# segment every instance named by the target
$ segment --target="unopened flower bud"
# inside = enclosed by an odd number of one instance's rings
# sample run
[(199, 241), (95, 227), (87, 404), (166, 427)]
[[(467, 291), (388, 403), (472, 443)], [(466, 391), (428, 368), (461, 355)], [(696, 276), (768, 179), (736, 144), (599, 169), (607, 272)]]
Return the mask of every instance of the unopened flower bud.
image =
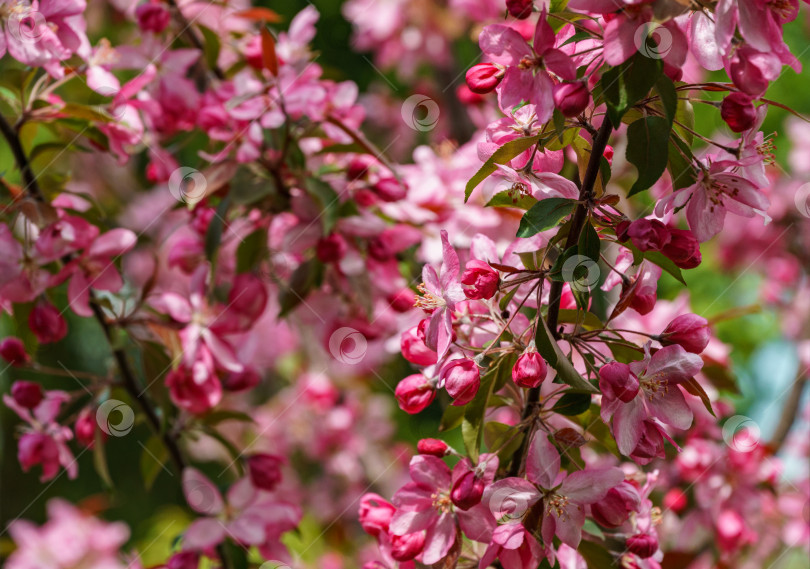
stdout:
[(466, 72), (466, 81), (468, 86), (473, 93), (481, 94), (486, 94), (494, 90), (502, 80), (504, 75), (504, 69), (492, 63), (482, 63), (473, 66)]
[(480, 386), (480, 372), (476, 363), (472, 360), (468, 358), (460, 358), (449, 362), (443, 367), (440, 373), (440, 378), (444, 383), (444, 387), (454, 400), (452, 404), (457, 406), (469, 403), (475, 396)]
[(671, 240), (662, 248), (662, 253), (671, 260), (679, 267), (683, 269), (691, 269), (696, 267), (701, 264), (702, 259), (699, 243), (690, 230), (684, 230), (673, 228), (669, 229)]
[(390, 536), (391, 540), (391, 557), (395, 560), (401, 562), (411, 561), (423, 550), (426, 538), (425, 532), (421, 531), (401, 536), (395, 535)]
[(353, 157), (348, 166), (347, 169), (346, 175), (349, 180), (355, 180), (367, 177), (370, 170), (371, 166), (377, 162), (376, 158), (374, 156), (366, 154), (361, 154)]
[(628, 550), (633, 553), (644, 559), (652, 557), (658, 549), (658, 541), (656, 537), (650, 534), (639, 534), (628, 537), (626, 542)]
[(245, 391), (254, 387), (260, 383), (261, 378), (257, 371), (251, 367), (245, 367), (240, 371), (236, 372), (232, 372), (225, 376), (222, 383), (225, 390), (233, 392)]
[(638, 378), (632, 373), (628, 365), (620, 362), (610, 362), (601, 367), (599, 371), (599, 386), (604, 396), (610, 399), (618, 399), (625, 403), (632, 401), (639, 391), (640, 386)]
[(40, 301), (34, 306), (29, 315), (29, 326), (39, 342), (43, 344), (57, 342), (66, 336), (67, 332), (67, 323), (57, 308), (48, 302)]
[(506, 0), (506, 6), (509, 13), (512, 17), (519, 19), (526, 19), (532, 14), (533, 8), (533, 0)]
[(182, 551), (172, 555), (168, 560), (166, 564), (166, 569), (198, 569), (199, 563), (199, 554), (194, 551)]
[(415, 414), (420, 412), (426, 408), (433, 400), (435, 396), (435, 389), (422, 374), (413, 374), (400, 381), (395, 390), (395, 395), (401, 409), (410, 414)]
[(334, 233), (319, 240), (316, 245), (316, 255), (319, 260), (324, 263), (335, 263), (341, 260), (344, 256), (348, 248), (344, 238), (340, 235)]
[(97, 429), (101, 434), (102, 440), (106, 440), (108, 436), (105, 432), (98, 428), (98, 424), (96, 420), (95, 411), (92, 407), (86, 407), (80, 411), (74, 426), (74, 430), (77, 442), (87, 448), (93, 448), (95, 442)]
[(414, 303), (416, 297), (412, 290), (405, 288), (398, 291), (388, 296), (388, 301), (393, 310), (400, 313), (404, 313), (409, 311), (414, 308)]
[(401, 200), (405, 198), (407, 194), (407, 186), (393, 177), (389, 177), (381, 179), (374, 184), (372, 188), (374, 192), (382, 201), (389, 202), (393, 202)]
[(15, 402), (23, 408), (32, 409), (38, 406), (43, 398), (43, 392), (40, 384), (30, 381), (21, 380), (14, 382), (11, 388), (11, 395)]
[(435, 456), (441, 458), (447, 455), (449, 450), (448, 444), (441, 440), (432, 438), (418, 440), (417, 449), (420, 454)]
[(461, 84), (456, 90), (456, 94), (457, 98), (462, 104), (470, 106), (473, 105), (477, 105), (482, 103), (486, 100), (481, 95), (473, 92), (466, 84)]
[(681, 346), (688, 352), (699, 354), (705, 349), (709, 342), (710, 336), (708, 325), (708, 321), (703, 317), (693, 314), (684, 314), (677, 317), (671, 321), (660, 335), (661, 344), (665, 346), (676, 344)]
[(591, 505), (591, 509), (592, 515), (595, 521), (604, 527), (611, 528), (618, 527), (628, 519), (631, 513), (639, 508), (640, 502), (639, 496), (637, 491), (629, 482), (623, 482), (615, 487), (610, 489), (603, 499)]
[(453, 504), (462, 510), (467, 510), (479, 504), (486, 485), (482, 479), (476, 475), (475, 471), (471, 470), (462, 475), (453, 483), (450, 496)]
[(466, 267), (461, 277), (462, 288), (466, 297), (473, 300), (489, 299), (493, 297), (497, 292), (500, 280), (498, 272), (491, 267), (486, 262), (478, 260), (470, 260), (466, 265)]
[(663, 499), (663, 506), (667, 509), (677, 513), (681, 512), (688, 504), (688, 498), (684, 491), (679, 488), (671, 488), (665, 495)]
[(249, 475), (253, 486), (259, 489), (269, 491), (273, 491), (282, 479), (281, 466), (282, 460), (279, 456), (263, 453), (259, 453), (250, 456), (247, 460)]
[(0, 357), (13, 366), (20, 366), (28, 364), (31, 360), (25, 349), (23, 342), (18, 337), (8, 337), (0, 341)]
[(733, 92), (724, 98), (721, 104), (720, 111), (721, 117), (728, 125), (733, 132), (739, 133), (751, 129), (756, 122), (757, 116), (752, 97), (746, 93), (738, 92)]
[(366, 533), (374, 537), (388, 532), (390, 523), (396, 509), (393, 505), (377, 494), (373, 493), (367, 493), (361, 498), (358, 516), (361, 525)]
[(400, 344), (402, 354), (408, 361), (417, 365), (426, 366), (436, 364), (438, 357), (437, 353), (426, 346), (424, 339), (424, 332), (420, 336), (418, 326), (415, 326), (402, 333)]
[(638, 249), (642, 251), (658, 251), (668, 244), (671, 239), (670, 233), (666, 225), (658, 220), (642, 218), (634, 221), (627, 227), (625, 231), (627, 236)]
[(566, 117), (575, 117), (584, 111), (587, 107), (590, 101), (590, 94), (584, 81), (575, 81), (577, 82), (555, 84), (553, 88), (553, 98), (555, 107)]
[(533, 350), (527, 351), (518, 358), (512, 370), (512, 380), (519, 386), (529, 388), (537, 387), (545, 380), (547, 373), (547, 364), (540, 354)]
[(141, 30), (157, 33), (161, 32), (169, 25), (171, 16), (167, 8), (163, 4), (151, 1), (138, 5), (135, 11), (138, 25)]

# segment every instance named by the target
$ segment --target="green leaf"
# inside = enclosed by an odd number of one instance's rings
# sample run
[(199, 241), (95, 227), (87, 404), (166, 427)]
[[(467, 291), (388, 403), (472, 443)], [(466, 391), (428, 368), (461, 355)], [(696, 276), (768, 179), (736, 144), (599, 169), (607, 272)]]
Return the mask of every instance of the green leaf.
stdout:
[(598, 263), (600, 258), (600, 253), (601, 245), (599, 236), (594, 227), (588, 222), (584, 227), (578, 242), (578, 254), (585, 256)]
[(571, 392), (590, 393), (599, 393), (599, 391), (579, 374), (573, 366), (569, 359), (563, 354), (550, 332), (547, 324), (544, 319), (539, 318), (541, 325), (537, 327), (535, 341), (539, 352), (552, 368), (556, 369), (559, 379), (571, 387)]
[(627, 141), (626, 157), (629, 162), (636, 166), (638, 173), (638, 178), (629, 191), (628, 196), (633, 195), (649, 188), (661, 177), (666, 168), (668, 160), (668, 145), (671, 126), (666, 118), (654, 116), (650, 116), (634, 122), (627, 129)]
[(686, 143), (682, 141), (678, 135), (674, 131), (671, 135), (668, 147), (668, 169), (670, 174), (673, 190), (684, 188), (693, 185), (697, 179), (697, 173), (693, 165), (694, 156)]
[(465, 193), (465, 202), (467, 201), (475, 188), (485, 179), (497, 170), (497, 164), (505, 164), (526, 150), (539, 141), (540, 135), (535, 136), (519, 138), (506, 143), (493, 153), (493, 154), (467, 183)]
[(561, 323), (578, 324), (584, 328), (589, 330), (600, 329), (604, 327), (598, 316), (591, 312), (584, 312), (579, 310), (567, 309), (562, 309), (559, 311), (558, 322)]
[(209, 69), (212, 69), (216, 67), (221, 47), (221, 43), (217, 34), (207, 27), (198, 24), (197, 26), (202, 33), (204, 40), (204, 57), (206, 64)]
[(568, 215), (574, 210), (576, 203), (574, 200), (563, 198), (548, 198), (540, 201), (526, 212), (520, 222), (519, 228), (517, 232), (517, 237), (530, 237), (540, 232), (551, 228), (557, 225), (559, 221)]
[(488, 207), (512, 207), (527, 210), (539, 202), (532, 196), (523, 194), (515, 191), (507, 190), (498, 193), (493, 196), (486, 205)]
[(616, 561), (610, 552), (602, 546), (590, 541), (582, 540), (577, 550), (581, 556), (585, 559), (589, 569), (604, 569), (616, 566)]
[(254, 418), (243, 412), (225, 409), (220, 409), (218, 410), (213, 410), (202, 417), (201, 420), (205, 425), (213, 426), (225, 421), (237, 421), (251, 423), (255, 422)]
[(327, 183), (315, 178), (310, 178), (305, 181), (305, 186), (308, 193), (319, 201), (322, 209), (321, 216), (323, 220), (323, 230), (325, 235), (330, 234), (338, 218), (340, 209), (340, 201), (337, 192)]
[(552, 411), (567, 416), (576, 416), (588, 410), (591, 402), (591, 398), (590, 394), (580, 393), (566, 393), (552, 406)]
[(280, 308), (279, 317), (283, 317), (290, 313), (296, 307), (303, 302), (306, 297), (320, 279), (323, 271), (323, 264), (314, 258), (301, 264), (292, 274), (289, 285), (281, 290), (279, 297), (279, 304)]
[(95, 432), (93, 450), (93, 462), (95, 470), (107, 488), (113, 488), (113, 483), (109, 471), (106, 455), (105, 441), (103, 437), (103, 433), (100, 429), (96, 429)]
[(660, 252), (656, 251), (641, 251), (629, 241), (622, 244), (626, 248), (630, 249), (634, 257), (634, 264), (639, 264), (641, 259), (645, 259), (660, 267), (681, 283), (686, 285), (680, 268), (676, 265), (667, 257)]
[(489, 421), (484, 427), (483, 437), (487, 448), (490, 452), (496, 451), (502, 464), (517, 451), (524, 437), (524, 435), (519, 428), (494, 421)]
[(516, 285), (511, 288), (508, 293), (503, 296), (499, 302), (499, 307), (501, 311), (506, 310), (509, 304), (517, 292), (520, 287)]
[(236, 269), (239, 274), (251, 271), (258, 266), (267, 255), (268, 250), (267, 245), (267, 230), (262, 228), (250, 233), (239, 245), (236, 253), (237, 267)]
[(503, 357), (483, 375), (478, 392), (473, 400), (464, 407), (465, 411), (461, 426), (463, 439), (466, 451), (473, 463), (477, 463), (482, 441), (483, 434), (484, 418), (489, 399), (493, 392), (495, 384), (499, 382), (499, 375), (506, 373), (511, 374), (511, 366), (512, 358)]
[(678, 100), (673, 81), (663, 73), (656, 82), (655, 88), (660, 98), (661, 105), (664, 111), (665, 116), (671, 125), (676, 115), (678, 107)]
[(624, 114), (634, 105), (649, 94), (651, 88), (655, 85), (663, 70), (663, 64), (661, 60), (647, 57), (640, 53), (636, 53), (635, 55), (619, 66), (610, 69), (604, 73), (600, 81), (603, 94), (607, 105), (608, 115), (614, 125), (619, 125)]
[(158, 436), (152, 435), (143, 447), (140, 459), (140, 471), (144, 484), (145, 490), (149, 491), (169, 458), (167, 449), (161, 440)]
[(460, 426), (464, 417), (465, 411), (465, 407), (459, 406), (448, 405), (445, 409), (441, 418), (439, 428), (439, 432), (444, 432), (452, 430)]
[(644, 355), (643, 349), (631, 347), (625, 344), (610, 342), (607, 345), (615, 359), (622, 363), (628, 363), (634, 361), (638, 361), (643, 359)]
[(61, 109), (61, 113), (70, 117), (97, 122), (111, 122), (115, 119), (108, 114), (100, 110), (99, 108), (71, 103), (66, 103)]

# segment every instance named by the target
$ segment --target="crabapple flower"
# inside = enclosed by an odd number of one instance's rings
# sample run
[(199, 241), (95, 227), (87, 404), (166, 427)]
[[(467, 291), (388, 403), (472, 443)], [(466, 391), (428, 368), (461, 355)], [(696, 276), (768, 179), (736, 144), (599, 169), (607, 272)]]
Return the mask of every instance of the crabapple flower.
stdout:
[(0, 341), (0, 357), (13, 366), (20, 366), (25, 365), (31, 361), (30, 355), (26, 352), (24, 344), (19, 338), (13, 337), (8, 337)]
[(472, 258), (467, 264), (461, 278), (462, 287), (467, 298), (474, 300), (490, 299), (495, 295), (498, 289), (500, 278), (498, 272), (491, 267), (488, 263), (478, 260)]
[(512, 521), (499, 526), (493, 531), (492, 540), (480, 560), (478, 569), (485, 569), (492, 566), (495, 560), (499, 558), (502, 569), (535, 569), (538, 565), (543, 553), (542, 549), (534, 536), (518, 521)]
[(281, 465), (283, 460), (280, 456), (264, 453), (252, 454), (247, 459), (248, 470), (251, 482), (257, 489), (269, 491), (273, 491), (282, 480)]
[(35, 409), (42, 401), (44, 396), (40, 384), (29, 381), (21, 380), (14, 382), (11, 388), (11, 395), (15, 402), (21, 407), (28, 409)]
[(39, 402), (32, 408), (27, 407), (36, 400), (29, 392), (23, 400), (26, 406), (20, 404), (14, 396), (3, 395), (3, 402), (27, 423), (22, 429), (22, 433), (18, 445), (18, 459), (23, 470), (27, 472), (32, 467), (39, 464), (43, 468), (40, 481), (44, 482), (53, 478), (58, 474), (60, 467), (64, 467), (70, 479), (74, 479), (78, 473), (78, 466), (67, 444), (73, 438), (73, 434), (69, 428), (58, 424), (57, 417), (63, 404), (71, 398), (67, 392), (53, 390), (46, 392)]
[(296, 527), (301, 515), (298, 507), (280, 500), (272, 494), (254, 487), (249, 478), (242, 478), (232, 485), (224, 498), (217, 487), (199, 471), (191, 467), (183, 469), (182, 479), (183, 493), (191, 509), (204, 516), (194, 521), (184, 532), (183, 548), (194, 551), (204, 551), (221, 543), (228, 537), (245, 546), (272, 546), (280, 534)]
[(479, 456), (479, 464), (474, 468), (469, 458), (464, 458), (457, 463), (453, 470), (450, 496), (454, 505), (461, 510), (468, 510), (480, 503), (485, 487), (493, 482), (499, 465), (498, 455), (486, 453)]
[(709, 240), (722, 229), (727, 212), (746, 217), (752, 217), (758, 212), (763, 212), (768, 209), (769, 202), (754, 183), (738, 174), (726, 170), (736, 165), (732, 161), (714, 161), (700, 171), (695, 184), (677, 191), (658, 202), (655, 211), (660, 218), (665, 213), (686, 206), (686, 216), (691, 230), (700, 243)]
[(512, 378), (515, 384), (521, 387), (532, 388), (538, 387), (545, 379), (547, 374), (547, 365), (545, 361), (535, 349), (529, 348), (518, 358), (512, 370)]
[(699, 243), (691, 231), (669, 227), (669, 233), (670, 237), (669, 241), (663, 248), (661, 252), (680, 268), (685, 269), (691, 269), (699, 266), (702, 260)]
[(445, 557), (458, 538), (459, 527), (471, 540), (489, 542), (494, 521), (490, 513), (483, 505), (479, 504), (466, 510), (459, 509), (453, 503), (451, 496), (452, 476), (450, 470), (442, 460), (433, 456), (417, 455), (412, 458), (409, 469), (412, 482), (407, 483), (394, 494), (392, 501), (397, 510), (390, 523), (390, 533), (396, 537), (425, 531), (424, 547), (421, 553), (421, 562), (426, 565), (437, 563)]
[(738, 133), (743, 132), (753, 127), (756, 122), (757, 114), (753, 103), (753, 99), (747, 94), (740, 92), (735, 92), (726, 96), (723, 100), (720, 109), (721, 117), (728, 125), (731, 130)]
[(413, 374), (401, 380), (395, 389), (395, 395), (401, 409), (410, 414), (415, 414), (420, 412), (426, 408), (434, 399), (436, 393), (435, 382), (429, 381), (423, 374)]
[(198, 351), (197, 359), (190, 363), (182, 362), (179, 366), (168, 373), (165, 381), (172, 401), (179, 407), (193, 414), (203, 414), (218, 405), (223, 395), (222, 385), (215, 372), (214, 368), (213, 359), (209, 351), (203, 346)]
[[(644, 360), (623, 364), (616, 362), (607, 365), (608, 369), (604, 374), (600, 371), (600, 385), (603, 389), (602, 418), (607, 423), (612, 418), (613, 433), (620, 451), (628, 456), (633, 453), (645, 433), (644, 422), (650, 417), (679, 429), (687, 429), (692, 423), (693, 414), (678, 384), (692, 378), (704, 365), (699, 355), (686, 352), (680, 345), (669, 345), (650, 355), (649, 342), (645, 350)], [(639, 389), (632, 394), (637, 381)]]
[(444, 441), (437, 439), (429, 438), (427, 439), (420, 439), (417, 444), (417, 450), (420, 454), (424, 454), (434, 456), (441, 458), (447, 455), (450, 451), (449, 446)]
[(59, 310), (52, 304), (44, 300), (39, 300), (32, 309), (29, 315), (28, 322), (29, 327), (36, 337), (39, 342), (43, 344), (57, 342), (63, 339), (67, 334), (67, 323)]
[(9, 527), (9, 533), (17, 546), (8, 559), (5, 568), (10, 569), (115, 569), (139, 569), (140, 563), (136, 561), (128, 563), (120, 556), (119, 551), (129, 539), (129, 529), (121, 522), (108, 523), (88, 515), (66, 501), (54, 498), (47, 505), (48, 520), (39, 528), (27, 520), (14, 520)]
[(466, 81), (468, 86), (473, 93), (480, 94), (487, 94), (496, 88), (500, 83), (504, 76), (505, 70), (502, 66), (490, 63), (483, 63), (472, 66), (466, 73)]
[(437, 352), (439, 360), (443, 359), (449, 349), (453, 337), (452, 314), (456, 304), (466, 298), (458, 278), (460, 265), (456, 251), (450, 245), (447, 232), (442, 229), (441, 236), (443, 251), (443, 261), (438, 274), (435, 268), (428, 264), (423, 268), (423, 282), (418, 288), (422, 295), (416, 300), (416, 305), (427, 312), (432, 313), (425, 332), (425, 344), (432, 350)]
[(377, 494), (373, 493), (367, 493), (360, 499), (359, 518), (361, 525), (366, 533), (375, 537), (388, 532), (391, 520), (396, 510), (394, 506)]
[(617, 468), (587, 469), (568, 474), (560, 470), (560, 455), (545, 433), (539, 431), (533, 438), (526, 459), (526, 479), (513, 477), (500, 480), (487, 487), (482, 503), (489, 504), (490, 510), (498, 516), (508, 512), (517, 503), (529, 513), (536, 511), (542, 516), (541, 533), (545, 547), (551, 549), (555, 535), (564, 543), (573, 548), (578, 547), (588, 505), (602, 500), (610, 489), (621, 483), (624, 478), (623, 472)]
[(565, 117), (575, 117), (584, 111), (587, 107), (590, 101), (590, 93), (585, 82), (580, 81), (555, 84), (553, 90), (553, 98), (555, 106)]

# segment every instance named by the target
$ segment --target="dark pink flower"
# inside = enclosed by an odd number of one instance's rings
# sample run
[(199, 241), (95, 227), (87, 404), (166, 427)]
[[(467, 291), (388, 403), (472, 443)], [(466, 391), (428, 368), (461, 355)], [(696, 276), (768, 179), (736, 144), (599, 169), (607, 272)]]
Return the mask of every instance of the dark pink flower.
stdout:
[(670, 236), (670, 240), (664, 247), (661, 252), (680, 268), (685, 269), (691, 269), (699, 266), (702, 260), (700, 249), (700, 244), (691, 231), (674, 228), (669, 228)]
[(738, 92), (732, 92), (723, 99), (720, 109), (721, 117), (728, 125), (731, 130), (738, 133), (748, 130), (757, 122), (757, 114), (754, 106), (752, 97), (746, 93)]
[(247, 463), (250, 480), (255, 487), (262, 490), (273, 491), (282, 479), (281, 466), (283, 462), (282, 458), (278, 456), (265, 453), (252, 454), (247, 459)]
[(500, 279), (498, 272), (491, 267), (488, 263), (474, 259), (468, 262), (461, 277), (462, 287), (467, 298), (474, 300), (489, 299), (493, 297), (498, 290)]
[(418, 413), (425, 409), (433, 400), (436, 392), (435, 387), (421, 374), (413, 374), (400, 381), (395, 390), (395, 395), (401, 409), (410, 414)]
[(170, 22), (171, 16), (166, 6), (158, 2), (152, 1), (138, 5), (135, 11), (138, 25), (142, 30), (156, 33), (160, 33), (167, 27)]
[(537, 387), (545, 380), (547, 373), (547, 365), (544, 359), (534, 350), (528, 350), (518, 358), (512, 370), (512, 378), (515, 383), (522, 387), (532, 388)]
[(434, 456), (441, 458), (448, 454), (449, 450), (447, 443), (438, 439), (429, 438), (425, 439), (420, 439), (417, 444), (417, 449), (420, 454), (424, 454)]
[(453, 470), (450, 496), (454, 505), (461, 510), (468, 510), (480, 503), (485, 487), (493, 482), (498, 468), (499, 462), (497, 455), (491, 454), (482, 454), (479, 459), (479, 464), (474, 467), (469, 458), (464, 458), (457, 463)]
[(476, 395), (480, 386), (480, 371), (477, 364), (471, 359), (466, 358), (452, 360), (443, 366), (440, 372), (440, 379), (447, 391), (454, 400), (452, 404), (457, 406), (469, 403)]
[(371, 493), (367, 493), (360, 499), (359, 518), (361, 525), (366, 533), (375, 537), (388, 532), (390, 523), (396, 509), (393, 505), (377, 494)]
[(22, 407), (28, 409), (33, 409), (39, 405), (43, 399), (43, 391), (40, 384), (30, 381), (21, 380), (13, 382), (11, 389), (11, 395), (15, 402)]
[(617, 399), (625, 403), (632, 401), (638, 393), (640, 386), (638, 378), (632, 374), (628, 365), (620, 362), (610, 362), (601, 367), (599, 371), (600, 378), (599, 383), (600, 389), (605, 397), (609, 399)]
[(341, 260), (345, 255), (348, 249), (348, 246), (344, 238), (339, 234), (333, 233), (326, 237), (322, 238), (317, 242), (315, 250), (317, 258), (324, 263), (335, 263)]
[(707, 320), (700, 316), (693, 314), (684, 314), (677, 317), (671, 321), (660, 335), (660, 340), (663, 346), (676, 344), (681, 346), (688, 352), (699, 354), (705, 349), (709, 342), (710, 338), (710, 333)]
[(403, 356), (409, 361), (417, 365), (426, 366), (431, 365), (436, 363), (438, 359), (436, 352), (427, 347), (424, 341), (424, 333), (420, 336), (418, 326), (414, 326), (401, 334), (400, 345)]
[(212, 357), (203, 348), (200, 352), (201, 357), (190, 365), (183, 363), (175, 369), (169, 372), (165, 380), (172, 400), (176, 405), (193, 414), (200, 414), (205, 413), (215, 407), (222, 400), (222, 386), (214, 371)]
[(30, 312), (28, 320), (29, 327), (39, 342), (43, 344), (57, 342), (64, 338), (67, 333), (67, 323), (58, 309), (47, 301), (43, 300), (37, 302)]
[(643, 218), (634, 221), (623, 231), (636, 247), (641, 251), (660, 250), (668, 244), (671, 238), (668, 228), (660, 220)]
[(32, 360), (26, 351), (23, 342), (18, 338), (11, 336), (12, 337), (7, 337), (0, 341), (0, 357), (13, 366), (20, 366), (25, 365)]
[(628, 550), (643, 559), (651, 558), (658, 550), (658, 539), (653, 535), (644, 533), (628, 536), (626, 543)]
[(553, 98), (555, 106), (565, 117), (575, 117), (581, 113), (587, 108), (590, 101), (590, 93), (584, 81), (557, 83), (553, 89)]
[(486, 94), (494, 90), (500, 83), (503, 78), (505, 71), (504, 67), (491, 63), (481, 63), (474, 66), (467, 70), (466, 75), (466, 81), (469, 88), (473, 93), (480, 94)]

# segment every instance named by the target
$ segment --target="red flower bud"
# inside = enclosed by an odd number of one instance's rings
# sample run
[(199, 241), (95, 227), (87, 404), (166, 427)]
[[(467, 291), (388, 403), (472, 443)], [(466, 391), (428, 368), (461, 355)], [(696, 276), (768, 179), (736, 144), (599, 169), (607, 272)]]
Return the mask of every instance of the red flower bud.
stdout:
[(107, 433), (99, 429), (96, 420), (96, 414), (94, 409), (90, 407), (84, 407), (79, 414), (74, 425), (74, 430), (77, 442), (87, 448), (93, 448), (95, 441), (97, 429), (101, 434), (102, 439), (106, 440), (108, 437)]
[(470, 106), (471, 105), (475, 105), (483, 103), (485, 100), (482, 96), (472, 91), (466, 84), (461, 84), (456, 90), (456, 94), (457, 98), (462, 104)]
[(532, 14), (533, 8), (533, 0), (506, 0), (506, 6), (510, 15), (518, 19), (526, 19)]
[(494, 90), (501, 81), (504, 75), (504, 70), (500, 67), (492, 63), (484, 63), (475, 65), (468, 70), (466, 74), (466, 81), (468, 86), (473, 93), (482, 94), (486, 94)]
[(658, 297), (654, 293), (645, 295), (639, 294), (634, 294), (630, 302), (630, 306), (640, 314), (645, 315), (649, 313), (654, 307)]
[(688, 505), (688, 498), (684, 491), (679, 488), (671, 488), (666, 494), (663, 499), (663, 506), (668, 509), (676, 513), (680, 512)]
[(626, 228), (626, 234), (637, 248), (642, 251), (647, 251), (652, 250), (657, 251), (662, 249), (671, 239), (670, 233), (666, 225), (659, 221), (642, 218), (634, 221)]
[(437, 353), (426, 346), (424, 339), (424, 332), (420, 335), (418, 326), (414, 326), (401, 334), (401, 350), (403, 355), (408, 361), (417, 365), (426, 366), (436, 364), (438, 357)]
[(453, 504), (462, 510), (467, 510), (480, 503), (485, 487), (485, 483), (481, 478), (477, 477), (475, 472), (471, 470), (462, 475), (453, 483), (450, 496)]
[(612, 399), (618, 399), (625, 403), (632, 401), (639, 391), (640, 385), (637, 377), (632, 374), (628, 365), (620, 362), (611, 362), (601, 367), (599, 371), (600, 378), (599, 382), (599, 386), (603, 396)]
[(423, 551), (426, 538), (425, 532), (421, 531), (401, 536), (394, 535), (390, 536), (391, 542), (391, 556), (395, 561), (404, 562), (412, 560)]
[(377, 494), (373, 493), (367, 493), (361, 498), (358, 516), (361, 525), (366, 533), (375, 537), (383, 533), (388, 533), (390, 522), (396, 510), (394, 506)]
[(512, 372), (512, 379), (518, 386), (530, 388), (538, 387), (544, 380), (547, 374), (547, 364), (540, 354), (534, 351), (527, 351), (519, 357), (514, 366)]
[(410, 414), (415, 414), (421, 412), (432, 402), (435, 397), (435, 389), (422, 374), (413, 374), (400, 381), (395, 390), (395, 395), (402, 410)]
[(282, 460), (279, 456), (263, 453), (251, 455), (247, 460), (250, 479), (254, 487), (262, 490), (273, 491), (282, 479), (281, 466)]
[(0, 357), (1, 357), (10, 364), (14, 366), (20, 366), (25, 365), (32, 360), (25, 350), (24, 344), (19, 338), (13, 337), (8, 337), (0, 341)]
[(376, 182), (372, 188), (375, 193), (382, 201), (389, 202), (393, 202), (401, 200), (405, 198), (407, 194), (407, 186), (392, 177), (383, 178)]
[(752, 97), (742, 92), (733, 92), (724, 98), (721, 105), (720, 110), (721, 117), (728, 125), (733, 132), (739, 133), (751, 129), (756, 122), (757, 116)]
[(43, 392), (40, 384), (30, 381), (21, 380), (14, 382), (11, 388), (11, 395), (15, 402), (22, 407), (29, 409), (37, 407), (43, 398)]
[(612, 146), (610, 145), (606, 145), (603, 155), (607, 161), (609, 166), (612, 166), (612, 162), (614, 154), (614, 150)]
[(615, 226), (615, 230), (617, 238), (620, 242), (625, 242), (629, 239), (628, 230), (631, 224), (630, 221), (625, 220), (620, 222)]
[(485, 262), (478, 260), (471, 260), (466, 264), (466, 268), (461, 277), (462, 288), (466, 297), (473, 300), (489, 299), (493, 297), (497, 291), (500, 279), (498, 272), (491, 267)]
[(353, 157), (348, 166), (347, 169), (346, 175), (349, 180), (355, 180), (367, 177), (370, 170), (371, 166), (377, 162), (376, 158), (374, 156), (366, 154), (361, 154)]
[(553, 98), (555, 107), (566, 117), (575, 117), (584, 111), (587, 107), (590, 101), (590, 94), (586, 85), (582, 80), (577, 82), (556, 84), (553, 88)]
[(655, 536), (648, 534), (639, 534), (628, 537), (626, 542), (628, 550), (644, 559), (652, 557), (658, 549), (658, 541)]
[(421, 439), (417, 444), (417, 449), (420, 454), (429, 455), (441, 458), (448, 454), (449, 448), (446, 442), (438, 439), (428, 438), (426, 439)]
[(615, 487), (610, 489), (603, 499), (591, 505), (591, 509), (592, 515), (595, 521), (604, 527), (610, 528), (614, 528), (619, 526), (627, 520), (632, 512), (638, 509), (639, 505), (639, 499), (638, 494), (635, 490), (629, 483), (624, 482)]
[(51, 304), (45, 301), (40, 301), (34, 306), (29, 315), (29, 326), (39, 342), (43, 344), (57, 342), (66, 336), (67, 332), (67, 323), (57, 308)]
[(393, 310), (400, 313), (404, 313), (409, 311), (414, 308), (415, 295), (412, 290), (405, 288), (393, 293), (388, 296), (388, 301)]
[(444, 387), (454, 400), (452, 405), (460, 406), (470, 402), (475, 396), (480, 386), (480, 371), (476, 363), (472, 360), (468, 358), (460, 358), (449, 362), (442, 367), (440, 374), (440, 378), (444, 383)]
[(225, 376), (223, 383), (223, 388), (228, 391), (235, 392), (243, 391), (251, 389), (260, 383), (261, 378), (257, 371), (251, 367), (245, 367), (242, 371), (236, 372), (232, 372)]
[(348, 248), (344, 238), (340, 235), (334, 233), (319, 240), (316, 245), (316, 255), (319, 260), (324, 263), (334, 263), (340, 261), (345, 254)]
[(703, 317), (693, 314), (685, 314), (677, 317), (671, 321), (660, 335), (661, 344), (665, 346), (676, 344), (681, 346), (688, 352), (699, 354), (705, 349), (709, 342), (710, 336), (708, 325), (708, 321)]
[(669, 229), (671, 238), (668, 244), (662, 249), (662, 253), (671, 260), (679, 267), (683, 269), (689, 269), (697, 267), (701, 263), (702, 259), (698, 240), (694, 236), (691, 231), (672, 228)]
[(155, 2), (147, 2), (138, 6), (135, 11), (138, 25), (141, 30), (146, 31), (150, 31), (156, 33), (160, 33), (169, 25), (171, 16), (167, 8), (162, 4)]
[(168, 560), (166, 564), (166, 569), (198, 569), (199, 563), (199, 553), (192, 551), (182, 551), (172, 555)]

